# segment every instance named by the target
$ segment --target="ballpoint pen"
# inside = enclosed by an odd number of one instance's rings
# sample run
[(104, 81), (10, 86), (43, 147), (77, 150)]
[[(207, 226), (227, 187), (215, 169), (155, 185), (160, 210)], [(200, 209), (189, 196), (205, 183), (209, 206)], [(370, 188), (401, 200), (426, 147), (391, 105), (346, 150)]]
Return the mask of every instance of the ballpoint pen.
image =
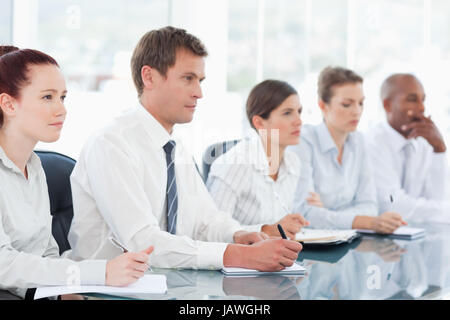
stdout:
[(389, 271), (387, 276), (387, 280), (390, 280), (392, 274), (395, 267), (395, 263), (392, 263), (392, 264)]
[(283, 239), (287, 239), (287, 237), (281, 225), (279, 223), (277, 226), (281, 236)]
[(110, 242), (116, 247), (120, 249), (125, 253), (129, 252), (129, 250), (128, 250), (121, 244), (115, 239), (113, 237), (109, 237)]
[[(114, 238), (113, 237), (109, 237), (110, 242), (116, 247), (120, 249), (125, 253), (129, 252), (129, 250), (124, 247), (126, 246), (124, 246), (120, 243)], [(151, 267), (149, 266), (148, 265), (148, 270), (153, 271)]]
[[(272, 188), (273, 194), (274, 194), (279, 203), (283, 210), (286, 215), (289, 215), (290, 213), (290, 212), (284, 202), (274, 188), (273, 186)], [(302, 234), (304, 234), (305, 233), (303, 229), (303, 228), (298, 232)]]

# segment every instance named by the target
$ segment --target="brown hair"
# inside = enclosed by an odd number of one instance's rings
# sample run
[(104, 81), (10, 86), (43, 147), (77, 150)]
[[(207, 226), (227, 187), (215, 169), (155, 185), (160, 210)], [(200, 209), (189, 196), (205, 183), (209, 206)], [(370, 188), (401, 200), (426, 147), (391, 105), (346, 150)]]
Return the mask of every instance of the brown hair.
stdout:
[(281, 104), (290, 96), (298, 93), (291, 85), (286, 82), (277, 80), (265, 80), (254, 87), (250, 93), (246, 105), (247, 116), (251, 126), (255, 128), (252, 122), (253, 116), (257, 115), (264, 119), (268, 119), (271, 112)]
[(321, 100), (326, 103), (329, 103), (333, 94), (333, 87), (351, 83), (351, 84), (358, 83), (363, 83), (363, 78), (351, 70), (340, 67), (327, 67), (322, 70), (319, 76), (318, 85), (318, 95)]
[(176, 53), (178, 49), (185, 49), (196, 55), (203, 57), (208, 55), (206, 49), (200, 40), (194, 36), (188, 33), (184, 30), (169, 26), (160, 29), (147, 32), (140, 40), (134, 50), (131, 60), (131, 65), (132, 77), (138, 93), (138, 97), (142, 95), (143, 89), (143, 83), (141, 75), (141, 71), (143, 66), (147, 65), (159, 71), (165, 77), (169, 67), (175, 65)]
[[(0, 94), (5, 93), (15, 98), (18, 98), (20, 94), (20, 89), (29, 82), (28, 73), (30, 64), (31, 65), (52, 64), (58, 66), (57, 62), (53, 58), (42, 52), (30, 49), (25, 49), (19, 50), (19, 48), (12, 46), (0, 46)], [(0, 129), (3, 124), (3, 114), (0, 108)]]

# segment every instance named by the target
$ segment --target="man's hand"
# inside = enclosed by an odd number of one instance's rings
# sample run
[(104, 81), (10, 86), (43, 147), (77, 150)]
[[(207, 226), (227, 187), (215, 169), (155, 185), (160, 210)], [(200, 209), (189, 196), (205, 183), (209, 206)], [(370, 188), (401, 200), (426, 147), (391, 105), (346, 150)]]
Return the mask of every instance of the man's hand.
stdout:
[(238, 244), (242, 244), (251, 245), (251, 244), (265, 240), (269, 238), (269, 236), (263, 232), (256, 232), (236, 231), (233, 237), (234, 242)]
[(409, 132), (407, 138), (411, 139), (419, 137), (422, 137), (427, 140), (429, 144), (433, 147), (435, 153), (441, 153), (446, 151), (446, 146), (443, 138), (438, 129), (433, 122), (430, 117), (426, 117), (422, 114), (416, 114), (410, 109), (407, 114), (411, 117), (414, 117), (417, 121), (412, 122), (401, 127), (404, 132)]
[(302, 245), (298, 242), (282, 239), (268, 239), (248, 246), (235, 244), (229, 244), (224, 253), (223, 263), (225, 267), (240, 267), (262, 271), (278, 271), (282, 270), (286, 267), (292, 266), (298, 257), (298, 253), (302, 250)]

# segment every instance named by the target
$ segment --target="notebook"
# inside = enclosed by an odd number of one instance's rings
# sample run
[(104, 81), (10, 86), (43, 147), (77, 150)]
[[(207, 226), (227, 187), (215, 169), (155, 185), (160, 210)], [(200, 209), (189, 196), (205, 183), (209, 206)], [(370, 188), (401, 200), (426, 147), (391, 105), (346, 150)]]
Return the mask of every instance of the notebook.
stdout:
[(303, 275), (306, 273), (306, 269), (302, 266), (296, 263), (293, 264), (293, 265), (284, 269), (280, 271), (270, 272), (265, 272), (252, 269), (241, 268), (231, 267), (225, 267), (221, 269), (222, 273), (227, 276), (248, 276), (271, 275)]
[(163, 294), (167, 292), (166, 275), (150, 274), (152, 275), (145, 275), (131, 285), (124, 287), (102, 286), (91, 285), (73, 286), (46, 286), (37, 288), (34, 297), (36, 299), (67, 294), (86, 293), (99, 293), (119, 295), (143, 293), (154, 294)]
[[(419, 228), (415, 228), (403, 226), (404, 227), (400, 227), (392, 234), (384, 235), (393, 238), (405, 240), (412, 240), (423, 237), (427, 234), (426, 233), (425, 229)], [(381, 235), (372, 230), (361, 229), (357, 231), (362, 234), (372, 234)]]
[(335, 245), (350, 242), (359, 236), (356, 230), (347, 229), (343, 230), (323, 229), (315, 229), (303, 228), (300, 232), (296, 234), (296, 241), (303, 243), (305, 245)]

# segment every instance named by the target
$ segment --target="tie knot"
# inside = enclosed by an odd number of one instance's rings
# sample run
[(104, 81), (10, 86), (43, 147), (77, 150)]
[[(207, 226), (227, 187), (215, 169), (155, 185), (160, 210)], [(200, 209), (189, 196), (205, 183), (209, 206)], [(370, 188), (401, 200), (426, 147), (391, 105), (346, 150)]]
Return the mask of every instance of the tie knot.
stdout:
[(164, 152), (165, 150), (166, 155), (170, 155), (171, 156), (174, 149), (176, 145), (175, 141), (171, 140), (170, 140), (163, 146)]
[(408, 141), (404, 146), (403, 149), (405, 153), (410, 154), (414, 151), (414, 147), (412, 143)]

